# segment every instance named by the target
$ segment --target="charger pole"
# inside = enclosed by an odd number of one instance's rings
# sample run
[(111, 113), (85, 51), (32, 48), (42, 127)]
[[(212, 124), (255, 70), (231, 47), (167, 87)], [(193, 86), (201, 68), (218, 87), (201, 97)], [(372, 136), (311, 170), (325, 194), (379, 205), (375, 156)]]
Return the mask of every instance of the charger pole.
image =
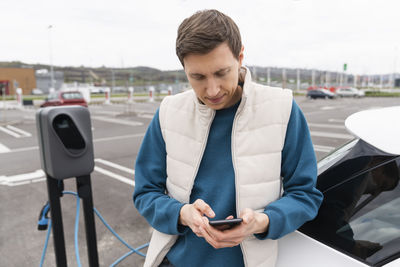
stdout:
[(51, 215), (53, 226), (54, 245), (57, 267), (67, 267), (67, 262), (60, 199), (63, 194), (63, 179), (76, 177), (76, 181), (78, 196), (82, 199), (88, 252), (89, 267), (99, 267), (93, 206), (92, 191), (90, 178), (90, 174), (94, 168), (94, 158), (91, 128), (91, 124), (89, 111), (83, 107), (70, 107), (51, 107), (39, 110), (36, 115), (39, 142), (41, 153), (41, 160), (42, 166), (47, 176), (47, 184)]
[(59, 182), (63, 183), (48, 175), (47, 176), (47, 184), (49, 200), (51, 215), (53, 236), (55, 253), (56, 261), (56, 267), (67, 267), (67, 260), (66, 255), (64, 234), (63, 227), (62, 215), (61, 211), (60, 198), (62, 195), (62, 189), (58, 185)]
[(90, 175), (85, 175), (83, 176), (76, 177), (77, 190), (79, 197), (83, 200), (83, 205), (85, 225), (86, 239), (88, 252), (89, 266), (94, 267), (98, 267), (99, 265), (98, 260), (98, 256), (96, 234), (93, 207), (91, 183)]

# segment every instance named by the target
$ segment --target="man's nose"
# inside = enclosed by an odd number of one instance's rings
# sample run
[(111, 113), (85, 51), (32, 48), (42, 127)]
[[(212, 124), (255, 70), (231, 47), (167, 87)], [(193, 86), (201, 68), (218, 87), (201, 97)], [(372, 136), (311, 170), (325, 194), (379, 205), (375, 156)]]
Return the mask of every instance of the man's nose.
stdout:
[(208, 80), (207, 85), (206, 92), (208, 97), (214, 97), (218, 95), (220, 88), (219, 90), (219, 86), (216, 80), (211, 78), (211, 79)]

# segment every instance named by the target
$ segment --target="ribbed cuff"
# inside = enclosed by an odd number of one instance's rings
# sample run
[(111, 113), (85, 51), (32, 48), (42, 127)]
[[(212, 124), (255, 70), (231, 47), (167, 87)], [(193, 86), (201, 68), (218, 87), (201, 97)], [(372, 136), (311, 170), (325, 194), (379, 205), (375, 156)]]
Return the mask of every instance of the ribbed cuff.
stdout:
[(176, 227), (176, 234), (178, 235), (182, 235), (186, 234), (190, 227), (179, 224), (180, 211), (181, 209), (186, 203), (180, 203), (177, 207), (175, 223)]

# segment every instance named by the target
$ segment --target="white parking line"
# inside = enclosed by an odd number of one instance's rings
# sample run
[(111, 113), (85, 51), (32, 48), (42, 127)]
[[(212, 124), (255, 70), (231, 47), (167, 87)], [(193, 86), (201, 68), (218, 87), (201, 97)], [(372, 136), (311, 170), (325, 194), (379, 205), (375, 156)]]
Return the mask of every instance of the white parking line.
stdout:
[(110, 177), (115, 179), (132, 186), (135, 186), (135, 182), (131, 179), (125, 177), (114, 173), (112, 172), (99, 167), (95, 166), (94, 170)]
[(116, 140), (122, 139), (133, 138), (142, 137), (146, 134), (144, 133), (140, 133), (138, 134), (134, 134), (118, 136), (109, 137), (99, 138), (94, 140), (93, 142), (100, 142)]
[(121, 170), (123, 171), (134, 175), (135, 173), (135, 171), (134, 170), (123, 166), (106, 160), (100, 159), (95, 159), (95, 162), (98, 162), (111, 167), (117, 169)]
[(318, 145), (314, 145), (314, 149), (315, 151), (324, 152), (330, 152), (335, 149), (334, 147), (326, 146)]
[(0, 142), (0, 153), (6, 153), (10, 151), (10, 149), (2, 144)]
[[(33, 172), (15, 175), (9, 176), (0, 176), (0, 185), (14, 186), (27, 184), (44, 181), (46, 180), (46, 176), (43, 170), (38, 170)], [(127, 184), (135, 187), (135, 183), (133, 179), (125, 177), (105, 169), (97, 166), (95, 166), (94, 170), (105, 175)], [(100, 159), (95, 159), (95, 163), (100, 163), (113, 168), (123, 171), (132, 175), (136, 172), (134, 170), (112, 162), (106, 160)]]
[(97, 120), (106, 122), (119, 124), (131, 126), (139, 126), (143, 125), (143, 123), (135, 121), (130, 121), (113, 118), (104, 117), (100, 116), (91, 116), (91, 118)]
[(113, 111), (99, 110), (95, 110), (97, 111), (92, 112), (96, 114), (100, 114), (107, 115), (116, 116), (122, 113), (118, 111)]
[(33, 172), (10, 176), (0, 176), (0, 185), (14, 186), (32, 183), (35, 182), (44, 181), (45, 179), (45, 174), (42, 170), (38, 170)]
[(342, 119), (328, 119), (329, 122), (332, 122), (343, 123), (346, 121)]
[(8, 152), (22, 152), (26, 151), (35, 150), (39, 148), (38, 146), (34, 146), (30, 147), (26, 147), (13, 149)]
[(153, 119), (154, 115), (155, 114), (138, 114), (138, 117), (149, 119)]
[(340, 125), (328, 124), (312, 123), (308, 123), (309, 127), (316, 127), (325, 128), (342, 129), (346, 129), (344, 125)]
[[(142, 137), (146, 134), (142, 133), (137, 134), (125, 135), (119, 136), (115, 136), (111, 137), (99, 138), (92, 141), (94, 142), (103, 142), (116, 140), (134, 138)], [(1, 153), (6, 153), (21, 152), (33, 150), (36, 150), (40, 147), (36, 146), (31, 146), (33, 147), (26, 147), (18, 148), (10, 150), (11, 149), (6, 150), (4, 147), (4, 149)], [(1, 152), (1, 147), (0, 150)]]
[(0, 131), (4, 131), (3, 132), (12, 136), (16, 138), (20, 138), (21, 136), (21, 135), (10, 130), (4, 127), (0, 126)]
[(332, 133), (316, 131), (310, 131), (311, 136), (320, 137), (334, 138), (339, 139), (343, 139), (350, 140), (354, 138), (352, 135), (346, 134)]
[(324, 106), (319, 109), (321, 110), (331, 110), (336, 109), (339, 107), (329, 106)]
[[(96, 166), (94, 171), (97, 171), (112, 178), (116, 179), (120, 181), (130, 185), (135, 186), (135, 184), (134, 180), (128, 178)], [(136, 174), (134, 170), (118, 164), (102, 159), (97, 158), (99, 159), (95, 159), (95, 163), (100, 163), (113, 168), (123, 171), (132, 175)]]
[(35, 120), (35, 118), (36, 120), (35, 115), (25, 115), (27, 116), (23, 116), (23, 118), (25, 121), (28, 120)]
[(22, 135), (23, 136), (27, 137), (31, 137), (33, 135), (31, 134), (30, 133), (23, 130), (10, 125), (7, 125), (6, 128), (7, 128)]

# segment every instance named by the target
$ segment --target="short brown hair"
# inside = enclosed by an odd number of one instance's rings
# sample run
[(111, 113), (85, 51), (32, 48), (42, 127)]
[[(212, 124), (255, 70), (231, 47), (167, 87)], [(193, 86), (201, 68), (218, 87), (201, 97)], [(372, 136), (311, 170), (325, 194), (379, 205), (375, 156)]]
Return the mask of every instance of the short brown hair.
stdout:
[(207, 10), (199, 11), (183, 21), (179, 27), (176, 42), (176, 53), (183, 66), (184, 66), (183, 60), (186, 55), (194, 53), (195, 54), (206, 54), (222, 43), (226, 42), (234, 56), (238, 60), (242, 45), (240, 33), (238, 26), (235, 23), (230, 17), (216, 10)]

